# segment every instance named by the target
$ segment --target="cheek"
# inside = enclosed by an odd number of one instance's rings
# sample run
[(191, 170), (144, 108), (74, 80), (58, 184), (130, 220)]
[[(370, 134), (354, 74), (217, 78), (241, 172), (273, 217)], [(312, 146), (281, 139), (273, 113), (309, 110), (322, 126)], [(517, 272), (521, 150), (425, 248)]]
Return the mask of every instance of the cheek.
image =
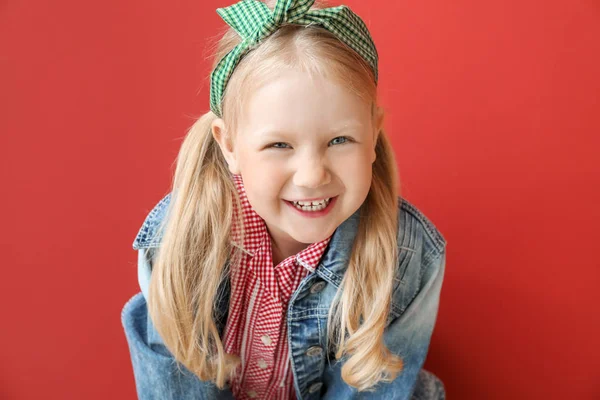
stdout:
[(272, 209), (274, 204), (281, 200), (282, 193), (281, 192), (282, 183), (278, 177), (270, 171), (256, 168), (251, 168), (248, 170), (243, 171), (244, 180), (244, 184), (247, 196), (252, 205), (255, 209), (259, 209), (268, 204), (268, 208)]
[(372, 166), (370, 154), (365, 152), (361, 152), (348, 157), (340, 158), (336, 163), (337, 170), (346, 178), (345, 180), (358, 184), (363, 181), (369, 180), (372, 175)]

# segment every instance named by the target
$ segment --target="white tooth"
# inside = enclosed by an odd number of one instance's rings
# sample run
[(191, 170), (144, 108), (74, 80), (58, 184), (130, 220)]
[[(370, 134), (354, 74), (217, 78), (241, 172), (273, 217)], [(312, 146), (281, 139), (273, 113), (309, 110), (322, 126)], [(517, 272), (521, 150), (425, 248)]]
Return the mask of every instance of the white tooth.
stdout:
[(302, 201), (294, 202), (295, 205), (308, 206), (313, 206), (326, 204), (329, 199), (323, 199), (319, 201), (312, 201), (306, 202)]
[(301, 210), (306, 211), (319, 211), (324, 209), (327, 205), (326, 203), (319, 206), (307, 206), (295, 205), (295, 207)]

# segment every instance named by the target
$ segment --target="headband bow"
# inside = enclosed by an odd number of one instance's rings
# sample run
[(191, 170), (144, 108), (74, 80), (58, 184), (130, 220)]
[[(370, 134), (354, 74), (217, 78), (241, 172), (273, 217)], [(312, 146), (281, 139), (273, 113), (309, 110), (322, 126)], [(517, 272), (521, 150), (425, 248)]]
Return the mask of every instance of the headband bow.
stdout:
[(376, 48), (364, 22), (345, 5), (317, 10), (309, 10), (315, 0), (278, 0), (273, 11), (263, 2), (255, 0), (242, 0), (234, 5), (216, 10), (223, 20), (241, 36), (242, 41), (221, 59), (211, 74), (210, 99), (211, 110), (218, 116), (222, 116), (221, 102), (223, 93), (231, 75), (245, 53), (262, 40), (272, 34), (284, 23), (289, 23), (303, 25), (319, 25), (332, 33), (339, 39), (349, 46), (367, 61), (374, 73), (376, 84), (378, 80), (378, 56)]

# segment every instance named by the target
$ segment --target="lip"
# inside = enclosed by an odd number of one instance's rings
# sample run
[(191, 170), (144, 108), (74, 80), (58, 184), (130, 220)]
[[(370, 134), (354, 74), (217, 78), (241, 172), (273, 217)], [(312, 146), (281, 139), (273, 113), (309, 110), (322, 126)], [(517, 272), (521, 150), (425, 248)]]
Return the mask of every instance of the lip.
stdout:
[(297, 208), (293, 205), (293, 202), (286, 200), (283, 201), (290, 206), (293, 211), (304, 217), (312, 218), (316, 218), (321, 217), (327, 215), (331, 211), (335, 204), (337, 200), (338, 196), (334, 196), (336, 197), (332, 197), (329, 203), (326, 208), (320, 211), (304, 211)]

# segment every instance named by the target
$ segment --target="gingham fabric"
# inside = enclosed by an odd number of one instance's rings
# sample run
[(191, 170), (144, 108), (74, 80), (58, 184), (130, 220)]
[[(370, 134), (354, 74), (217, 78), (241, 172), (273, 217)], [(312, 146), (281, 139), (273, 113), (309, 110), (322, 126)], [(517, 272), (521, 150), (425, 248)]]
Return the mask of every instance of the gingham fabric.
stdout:
[[(224, 338), (226, 353), (239, 355), (242, 362), (237, 372), (237, 378), (231, 380), (231, 389), (236, 399), (296, 399), (290, 362), (287, 335), (286, 312), (291, 294), (295, 291), (303, 277), (315, 269), (331, 238), (310, 245), (300, 252), (287, 258), (273, 267), (271, 240), (264, 221), (252, 208), (247, 198), (241, 175), (232, 175), (242, 203), (243, 221), (246, 235), (243, 246), (246, 252), (237, 268), (232, 266), (230, 303)], [(234, 239), (238, 230), (234, 227)]]
[(217, 116), (222, 117), (221, 103), (223, 94), (228, 81), (238, 63), (247, 52), (262, 40), (272, 34), (284, 23), (304, 25), (319, 25), (327, 30), (353, 49), (368, 62), (374, 73), (376, 84), (378, 80), (378, 55), (375, 45), (365, 24), (349, 7), (344, 5), (316, 10), (309, 10), (315, 0), (278, 0), (273, 11), (263, 2), (255, 0), (242, 0), (234, 5), (216, 10), (223, 20), (239, 34), (242, 40), (239, 44), (220, 60), (211, 74), (210, 97), (210, 108)]

